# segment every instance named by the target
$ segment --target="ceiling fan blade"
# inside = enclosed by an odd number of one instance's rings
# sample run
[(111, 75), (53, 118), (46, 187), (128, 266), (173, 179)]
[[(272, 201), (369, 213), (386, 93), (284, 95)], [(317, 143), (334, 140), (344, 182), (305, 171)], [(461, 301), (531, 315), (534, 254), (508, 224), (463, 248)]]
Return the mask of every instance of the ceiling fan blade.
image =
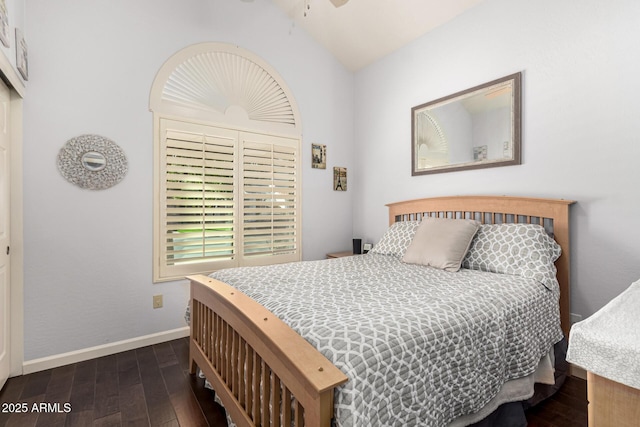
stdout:
[(350, 0), (330, 0), (332, 4), (336, 7), (338, 7), (342, 6), (348, 2)]

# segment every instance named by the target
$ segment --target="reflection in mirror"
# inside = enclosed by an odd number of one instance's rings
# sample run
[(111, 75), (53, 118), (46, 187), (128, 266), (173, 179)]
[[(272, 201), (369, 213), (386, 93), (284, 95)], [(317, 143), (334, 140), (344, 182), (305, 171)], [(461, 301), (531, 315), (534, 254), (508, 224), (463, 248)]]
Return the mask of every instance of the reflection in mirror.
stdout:
[(105, 168), (107, 163), (106, 158), (102, 153), (97, 152), (93, 151), (89, 151), (82, 156), (81, 161), (83, 167), (90, 171), (96, 172), (101, 170)]
[(417, 175), (458, 170), (520, 164), (521, 72), (412, 108), (412, 175)]

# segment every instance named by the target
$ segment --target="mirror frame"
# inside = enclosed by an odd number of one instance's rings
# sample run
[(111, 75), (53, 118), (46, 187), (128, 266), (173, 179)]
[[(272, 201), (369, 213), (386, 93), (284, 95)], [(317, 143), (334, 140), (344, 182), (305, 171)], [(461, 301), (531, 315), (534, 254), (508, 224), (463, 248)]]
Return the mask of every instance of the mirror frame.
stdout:
[[(518, 72), (438, 99), (411, 108), (411, 164), (412, 176), (475, 169), (521, 164), (522, 96), (522, 73)], [(453, 102), (465, 99), (483, 92), (488, 92), (494, 87), (512, 81), (512, 102), (511, 111), (512, 119), (511, 128), (513, 152), (512, 158), (451, 164), (443, 166), (436, 166), (429, 168), (418, 169), (416, 162), (418, 148), (416, 138), (416, 118), (418, 113), (429, 107), (433, 108)]]

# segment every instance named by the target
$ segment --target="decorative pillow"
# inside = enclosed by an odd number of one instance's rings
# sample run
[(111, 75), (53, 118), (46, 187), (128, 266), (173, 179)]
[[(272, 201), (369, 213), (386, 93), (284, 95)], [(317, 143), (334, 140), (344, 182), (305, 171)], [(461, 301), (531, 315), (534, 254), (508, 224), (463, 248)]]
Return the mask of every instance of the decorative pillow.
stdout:
[(402, 259), (405, 263), (425, 265), (449, 271), (458, 271), (473, 239), (480, 225), (477, 221), (462, 219), (432, 218), (426, 217), (416, 231), (413, 240), (407, 249)]
[(369, 253), (376, 253), (386, 255), (393, 255), (398, 257), (402, 257), (413, 238), (416, 230), (421, 222), (419, 221), (403, 221), (394, 223), (390, 226), (377, 244), (376, 243)]
[(534, 224), (494, 224), (492, 225), (482, 225), (471, 244), (468, 252), (462, 263), (463, 268), (518, 275), (523, 277), (532, 278), (542, 283), (550, 290), (558, 290), (555, 262), (561, 254), (561, 249), (557, 242), (547, 234), (542, 226)]

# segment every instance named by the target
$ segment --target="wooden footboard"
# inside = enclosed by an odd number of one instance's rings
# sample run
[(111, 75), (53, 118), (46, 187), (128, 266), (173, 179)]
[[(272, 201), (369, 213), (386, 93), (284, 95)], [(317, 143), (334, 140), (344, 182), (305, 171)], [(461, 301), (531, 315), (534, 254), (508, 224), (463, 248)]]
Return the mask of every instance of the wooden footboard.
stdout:
[(191, 282), (191, 309), (190, 368), (192, 375), (198, 366), (211, 383), (234, 422), (239, 426), (287, 426), (330, 427), (333, 414), (333, 403), (334, 389), (349, 379), (312, 346), (264, 307), (233, 287), (209, 277), (199, 275), (187, 277)]

